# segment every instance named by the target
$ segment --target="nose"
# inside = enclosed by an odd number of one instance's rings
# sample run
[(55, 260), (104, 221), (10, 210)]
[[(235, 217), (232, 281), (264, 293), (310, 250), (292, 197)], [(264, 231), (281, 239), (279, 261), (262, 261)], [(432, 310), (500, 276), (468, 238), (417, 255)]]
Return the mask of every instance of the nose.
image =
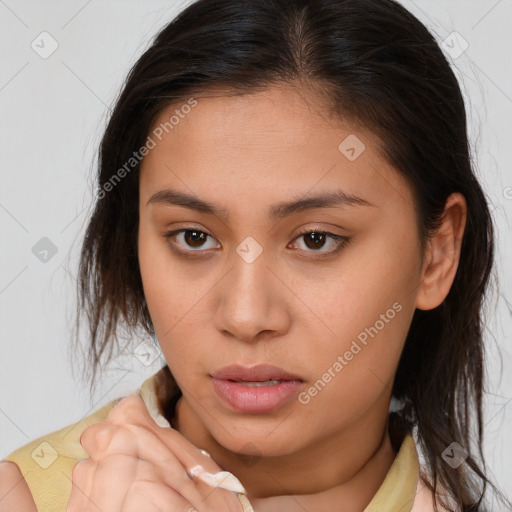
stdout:
[(249, 262), (245, 260), (237, 254), (234, 255), (232, 268), (216, 288), (218, 294), (214, 319), (214, 325), (222, 334), (246, 342), (254, 342), (259, 340), (283, 335), (289, 329), (290, 319), (289, 310), (286, 302), (289, 298), (286, 294), (286, 289), (276, 275), (276, 270), (271, 268), (264, 251), (256, 260)]

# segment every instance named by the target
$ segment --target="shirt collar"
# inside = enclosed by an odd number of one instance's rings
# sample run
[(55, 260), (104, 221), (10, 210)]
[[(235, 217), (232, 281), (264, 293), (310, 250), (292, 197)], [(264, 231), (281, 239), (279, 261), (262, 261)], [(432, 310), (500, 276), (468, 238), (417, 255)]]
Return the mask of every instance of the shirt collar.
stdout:
[[(395, 459), (379, 489), (363, 512), (411, 512), (414, 503), (419, 477), (419, 463), (418, 456), (412, 435), (408, 433), (404, 438)], [(158, 406), (155, 389), (156, 374), (145, 380), (141, 386), (140, 395), (152, 417), (159, 426), (166, 427), (171, 426)]]

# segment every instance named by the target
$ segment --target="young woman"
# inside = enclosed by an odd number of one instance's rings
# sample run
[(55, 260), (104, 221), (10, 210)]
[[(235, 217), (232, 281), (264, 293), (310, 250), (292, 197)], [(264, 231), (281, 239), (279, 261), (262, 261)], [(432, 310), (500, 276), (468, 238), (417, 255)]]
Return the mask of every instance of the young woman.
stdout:
[[(130, 72), (101, 143), (96, 204), (84, 241), (80, 266), (81, 306), (90, 323), (93, 372), (113, 343), (119, 322), (144, 327), (160, 346), (168, 365), (143, 384), (139, 393), (113, 401), (77, 423), (20, 448), (0, 464), (3, 494), (12, 487), (0, 510), (106, 511), (243, 511), (482, 511), (488, 485), (482, 451), (483, 342), (481, 308), (493, 262), (493, 227), (486, 200), (470, 163), (464, 103), (455, 75), (429, 31), (394, 0), (198, 0), (165, 27)], [(36, 464), (34, 452), (44, 459), (53, 450), (53, 462)]]

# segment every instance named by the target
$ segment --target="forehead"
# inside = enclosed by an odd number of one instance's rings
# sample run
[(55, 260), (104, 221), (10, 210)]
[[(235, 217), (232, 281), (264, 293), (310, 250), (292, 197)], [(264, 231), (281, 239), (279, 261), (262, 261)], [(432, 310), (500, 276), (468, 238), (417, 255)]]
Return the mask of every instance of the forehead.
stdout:
[(167, 131), (178, 135), (182, 142), (201, 148), (221, 150), (252, 148), (262, 151), (274, 151), (280, 148), (285, 149), (303, 144), (305, 138), (310, 138), (316, 132), (324, 132), (330, 125), (333, 130), (340, 124), (329, 120), (329, 111), (311, 91), (286, 84), (277, 84), (255, 92), (243, 94), (219, 90), (215, 90), (192, 96), (197, 104), (189, 110), (190, 97), (174, 103), (161, 112), (154, 121), (152, 129), (163, 127), (165, 133), (165, 123), (174, 117), (171, 130), (167, 125)]
[(363, 189), (371, 202), (380, 202), (384, 188), (402, 197), (408, 194), (406, 183), (381, 155), (379, 140), (370, 132), (345, 121), (334, 121), (320, 101), (308, 91), (281, 84), (255, 93), (238, 95), (217, 93), (193, 96), (193, 103), (189, 97), (163, 110), (154, 121), (150, 134), (156, 145), (144, 159), (141, 166), (141, 192), (147, 196), (159, 187), (172, 184), (201, 196), (236, 195), (253, 201), (259, 197), (281, 197), (287, 193), (293, 196), (342, 186), (347, 193), (355, 193)]

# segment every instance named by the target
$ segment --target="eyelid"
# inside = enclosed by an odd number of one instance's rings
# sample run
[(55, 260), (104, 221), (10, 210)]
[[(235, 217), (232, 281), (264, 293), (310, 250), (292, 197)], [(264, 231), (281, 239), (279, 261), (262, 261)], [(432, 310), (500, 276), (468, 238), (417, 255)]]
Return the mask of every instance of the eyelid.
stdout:
[[(336, 241), (337, 245), (335, 249), (328, 251), (324, 251), (320, 250), (316, 251), (312, 250), (308, 251), (302, 249), (301, 252), (317, 254), (316, 258), (327, 257), (336, 253), (349, 243), (351, 239), (346, 236), (337, 234), (321, 228), (312, 226), (304, 227), (292, 240), (292, 243), (305, 234), (316, 233), (325, 235)], [(183, 226), (165, 233), (164, 236), (167, 240), (177, 235), (187, 231), (197, 231), (205, 234), (211, 238), (216, 239), (210, 232), (202, 228), (198, 228), (197, 226)], [(208, 252), (213, 249), (206, 249), (188, 250), (180, 248), (176, 243), (176, 247), (174, 251), (182, 255), (193, 257), (194, 253), (198, 253), (199, 257), (202, 252)]]
[(301, 251), (310, 254), (316, 254), (315, 258), (326, 258), (333, 255), (339, 251), (349, 243), (351, 239), (349, 237), (337, 234), (324, 229), (313, 227), (307, 227), (300, 231), (294, 238), (292, 242), (295, 243), (295, 241), (305, 234), (313, 233), (322, 234), (336, 241), (336, 247), (329, 251), (324, 251), (320, 250), (316, 251), (312, 250), (306, 251)]
[[(195, 226), (185, 226), (169, 231), (164, 234), (164, 238), (168, 240), (184, 232), (191, 231), (196, 231), (202, 233), (215, 240), (220, 244), (212, 234), (206, 230)], [(197, 252), (199, 255), (203, 252), (211, 251), (213, 249), (203, 249), (189, 250), (183, 249), (176, 244), (173, 245), (177, 248), (171, 249), (178, 253), (186, 256), (188, 255), (192, 255)]]

